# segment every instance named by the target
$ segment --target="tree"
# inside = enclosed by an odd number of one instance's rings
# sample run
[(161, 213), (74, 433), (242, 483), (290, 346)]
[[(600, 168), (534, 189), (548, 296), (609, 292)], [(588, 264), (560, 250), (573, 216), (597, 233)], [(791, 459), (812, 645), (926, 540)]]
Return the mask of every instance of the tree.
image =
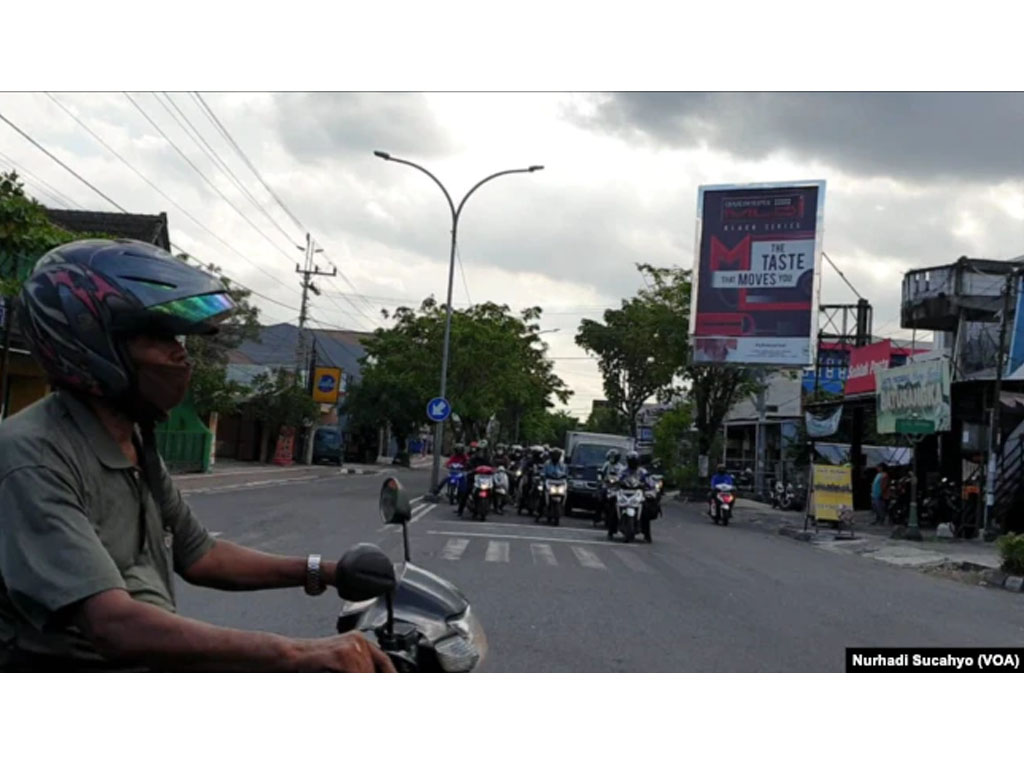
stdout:
[(582, 321), (575, 340), (578, 345), (597, 355), (605, 391), (610, 407), (622, 415), (632, 435), (636, 434), (637, 418), (642, 406), (655, 395), (668, 396), (672, 390), (672, 384), (687, 360), (687, 323), (690, 288), (689, 272), (638, 264), (637, 268), (644, 277), (654, 281), (632, 298), (622, 302), (621, 309), (604, 311), (603, 323), (588, 319)]
[(21, 282), (29, 273), (39, 258), (52, 248), (81, 237), (72, 234), (51, 223), (47, 217), (43, 206), (25, 194), (24, 187), (17, 174), (13, 172), (0, 173), (0, 294), (7, 297), (15, 296), (20, 288)]
[(568, 432), (579, 428), (579, 420), (565, 410), (551, 411), (540, 409), (529, 413), (523, 423), (522, 433), (524, 442), (528, 445), (545, 444), (562, 447), (566, 446), (566, 438)]
[(654, 428), (654, 457), (659, 460), (665, 468), (666, 478), (670, 485), (681, 488), (693, 487), (697, 482), (696, 452), (697, 448), (692, 430), (693, 422), (693, 409), (691, 403), (684, 401), (662, 414)]
[[(237, 411), (246, 398), (250, 391), (247, 387), (227, 380), (227, 367), (230, 350), (235, 349), (247, 340), (257, 339), (259, 335), (259, 310), (249, 302), (251, 292), (246, 289), (235, 287), (218, 265), (208, 264), (206, 270), (218, 275), (238, 309), (222, 324), (215, 336), (190, 336), (185, 343), (193, 366), (191, 387), (195, 406), (199, 414), (206, 418), (213, 412), (226, 415)], [(192, 258), (183, 253), (177, 256), (186, 262)]]
[[(504, 305), (486, 303), (453, 312), (447, 394), (458, 420), (456, 428), (462, 440), (480, 439), (493, 418), (499, 420), (501, 433), (512, 437), (516, 418), (522, 419), (533, 410), (553, 407), (555, 399), (565, 404), (572, 393), (553, 371), (553, 363), (545, 357), (546, 346), (537, 334), (541, 310), (533, 307), (515, 315)], [(354, 429), (389, 424), (400, 444), (415, 432), (425, 420), (425, 404), (437, 394), (446, 309), (430, 297), (417, 309), (401, 307), (388, 317), (395, 320), (392, 328), (379, 328), (363, 344), (367, 354), (361, 362), (362, 380), (349, 394), (345, 408)]]
[(253, 379), (251, 390), (252, 394), (248, 402), (254, 416), (268, 427), (263, 432), (264, 444), (261, 448), (261, 454), (265, 454), (266, 442), (269, 437), (277, 434), (282, 427), (301, 427), (305, 421), (315, 421), (319, 414), (319, 407), (292, 371), (282, 368), (276, 370), (273, 375), (263, 373)]
[(629, 433), (629, 426), (625, 416), (614, 409), (607, 406), (597, 405), (592, 410), (585, 424), (585, 429), (591, 432), (626, 435)]

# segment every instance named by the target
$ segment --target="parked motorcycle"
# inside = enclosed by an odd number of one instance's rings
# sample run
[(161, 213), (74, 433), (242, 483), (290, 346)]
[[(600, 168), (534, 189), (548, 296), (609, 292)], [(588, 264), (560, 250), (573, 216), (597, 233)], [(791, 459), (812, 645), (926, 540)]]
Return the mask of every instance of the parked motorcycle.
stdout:
[(434, 574), (410, 563), (407, 525), (411, 517), (411, 503), (397, 479), (388, 478), (382, 487), (379, 506), (385, 525), (396, 524), (403, 526), (404, 561), (397, 568), (382, 550), (372, 544), (359, 544), (349, 550), (339, 561), (336, 573), (337, 589), (343, 604), (336, 624), (338, 632), (360, 631), (386, 653), (398, 672), (468, 672), (476, 669), (486, 656), (487, 642), (484, 630), (463, 593), (454, 585)]
[[(631, 543), (640, 529), (642, 522), (644, 503), (644, 489), (638, 476), (634, 474), (628, 474), (619, 478), (616, 486), (615, 509), (618, 530), (622, 533), (625, 541)], [(649, 541), (649, 531), (647, 537)]]
[(732, 511), (735, 501), (735, 490), (734, 486), (728, 483), (718, 483), (713, 490), (712, 497), (709, 501), (708, 514), (716, 525), (720, 524), (724, 526), (728, 525), (732, 515)]

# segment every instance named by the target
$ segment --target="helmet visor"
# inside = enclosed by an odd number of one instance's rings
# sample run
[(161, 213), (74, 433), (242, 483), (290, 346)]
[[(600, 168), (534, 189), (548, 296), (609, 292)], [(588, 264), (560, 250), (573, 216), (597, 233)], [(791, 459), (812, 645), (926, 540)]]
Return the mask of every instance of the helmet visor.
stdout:
[(147, 313), (147, 321), (139, 331), (150, 330), (177, 335), (215, 333), (217, 323), (233, 311), (236, 305), (227, 293), (214, 293), (179, 299), (150, 307)]

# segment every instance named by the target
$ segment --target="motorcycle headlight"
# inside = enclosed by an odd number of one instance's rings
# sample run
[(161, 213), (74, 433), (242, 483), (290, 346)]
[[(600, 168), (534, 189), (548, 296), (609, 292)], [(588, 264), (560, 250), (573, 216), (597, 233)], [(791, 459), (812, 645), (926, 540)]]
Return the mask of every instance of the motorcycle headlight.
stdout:
[(470, 672), (484, 660), (487, 648), (486, 637), (482, 627), (469, 607), (462, 615), (446, 622), (455, 634), (438, 642), (434, 648), (440, 665), (446, 672)]

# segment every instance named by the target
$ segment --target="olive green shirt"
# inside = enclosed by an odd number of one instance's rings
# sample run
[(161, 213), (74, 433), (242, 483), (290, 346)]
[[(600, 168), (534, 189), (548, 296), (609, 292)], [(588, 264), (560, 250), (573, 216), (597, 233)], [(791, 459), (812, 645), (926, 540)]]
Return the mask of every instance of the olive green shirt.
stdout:
[(103, 661), (93, 645), (69, 620), (67, 608), (95, 594), (112, 589), (126, 589), (134, 599), (174, 612), (173, 572), (182, 573), (212, 548), (214, 541), (175, 489), (163, 462), (154, 462), (151, 482), (147, 484), (140, 469), (134, 467), (88, 405), (69, 393), (58, 391), (0, 424), (0, 669), (12, 661), (17, 650), (85, 661)]

